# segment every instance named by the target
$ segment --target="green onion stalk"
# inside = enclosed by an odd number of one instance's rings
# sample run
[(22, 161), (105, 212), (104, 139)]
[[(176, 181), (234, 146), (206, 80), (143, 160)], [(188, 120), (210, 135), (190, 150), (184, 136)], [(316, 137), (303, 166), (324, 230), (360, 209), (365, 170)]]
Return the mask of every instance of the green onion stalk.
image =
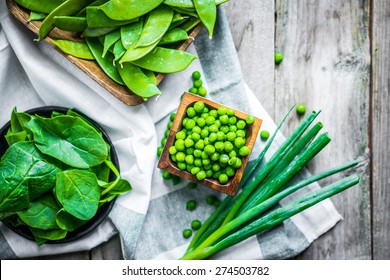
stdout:
[(218, 207), (203, 224), (192, 239), (185, 253), (181, 259), (185, 260), (192, 259), (205, 259), (252, 236), (274, 227), (291, 217), (320, 202), (357, 184), (360, 178), (357, 174), (344, 178), (329, 185), (308, 193), (282, 207), (276, 207), (282, 199), (310, 184), (358, 165), (356, 160), (303, 179), (291, 185), (292, 180), (331, 140), (326, 132), (318, 135), (323, 126), (319, 121), (311, 127), (319, 112), (313, 112), (307, 116), (288, 138), (284, 142), (265, 165), (260, 167), (264, 157), (281, 126), (293, 109), (292, 107), (277, 128), (270, 140), (253, 164), (246, 170), (239, 186), (241, 192), (236, 196), (227, 196)]

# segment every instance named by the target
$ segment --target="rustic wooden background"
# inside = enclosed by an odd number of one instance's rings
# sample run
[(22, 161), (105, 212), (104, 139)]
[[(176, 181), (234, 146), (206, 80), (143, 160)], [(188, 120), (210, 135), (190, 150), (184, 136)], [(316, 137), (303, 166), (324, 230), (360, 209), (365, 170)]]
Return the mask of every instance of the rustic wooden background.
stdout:
[[(306, 103), (309, 110), (317, 110), (322, 109), (321, 118), (332, 139), (332, 144), (308, 168), (314, 172), (357, 158), (361, 160), (359, 170), (363, 176), (359, 186), (351, 189), (331, 199), (344, 218), (335, 227), (317, 240), (296, 259), (390, 259), (390, 163), (389, 158), (390, 136), (389, 88), (390, 52), (390, 0), (296, 0), (292, 1), (284, 0), (232, 0), (224, 5), (246, 82), (277, 123), (293, 103)], [(50, 257), (61, 259), (121, 259), (119, 239), (115, 238), (90, 252)], [(275, 66), (273, 56), (275, 51), (281, 51), (285, 58), (281, 65)], [(298, 120), (293, 118), (283, 130), (286, 134), (290, 132)]]

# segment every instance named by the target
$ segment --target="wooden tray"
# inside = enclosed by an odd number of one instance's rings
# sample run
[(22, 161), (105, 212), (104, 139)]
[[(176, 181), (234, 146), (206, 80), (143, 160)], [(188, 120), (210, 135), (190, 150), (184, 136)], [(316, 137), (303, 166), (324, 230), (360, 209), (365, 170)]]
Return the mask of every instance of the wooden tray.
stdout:
[[(188, 107), (198, 101), (203, 101), (207, 107), (214, 109), (222, 106), (230, 109), (229, 107), (199, 96), (186, 92), (183, 96), (174, 120), (158, 164), (158, 168), (168, 171), (170, 173), (195, 182), (229, 195), (235, 195), (240, 181), (242, 177), (247, 164), (255, 142), (258, 137), (260, 128), (262, 123), (261, 119), (255, 117), (255, 122), (246, 128), (246, 145), (249, 148), (250, 152), (248, 156), (242, 158), (242, 166), (236, 170), (235, 176), (229, 179), (229, 180), (225, 185), (220, 184), (218, 180), (207, 178), (199, 182), (196, 177), (189, 172), (180, 170), (174, 162), (170, 159), (169, 148), (174, 144), (176, 133), (182, 129), (182, 122), (185, 116)], [(245, 120), (248, 115), (249, 114), (234, 109), (235, 111), (235, 116), (239, 119)]]
[[(57, 39), (80, 40), (80, 39), (77, 33), (65, 31), (55, 28), (44, 40), (52, 47), (58, 51), (70, 61), (117, 98), (126, 104), (131, 106), (135, 106), (144, 103), (143, 99), (136, 95), (127, 88), (118, 84), (109, 78), (101, 69), (96, 62), (80, 59), (66, 54), (62, 52), (52, 43), (52, 39)], [(29, 29), (38, 35), (38, 32), (41, 25), (41, 21), (29, 21), (29, 11), (21, 7), (12, 0), (7, 0), (7, 5), (10, 12), (13, 16)], [(189, 33), (189, 39), (182, 43), (177, 49), (185, 51), (194, 40), (204, 26), (200, 24)], [(163, 80), (164, 75), (160, 73), (156, 75), (158, 85)]]

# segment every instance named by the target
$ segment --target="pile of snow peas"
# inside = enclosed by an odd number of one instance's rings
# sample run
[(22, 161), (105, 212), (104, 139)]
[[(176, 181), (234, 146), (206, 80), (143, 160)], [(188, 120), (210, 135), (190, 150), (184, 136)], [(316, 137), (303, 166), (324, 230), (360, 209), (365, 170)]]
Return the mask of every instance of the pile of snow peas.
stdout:
[(39, 0), (13, 0), (18, 4), (30, 11), (30, 21), (37, 20), (43, 20), (39, 30), (38, 42), (47, 37), (54, 28), (77, 33), (79, 38), (74, 41), (62, 39), (51, 40), (63, 53), (82, 59), (96, 61), (105, 74), (118, 84), (125, 86), (131, 91), (145, 100), (161, 94), (157, 86), (156, 73), (175, 73), (186, 69), (197, 56), (184, 51), (177, 50), (178, 45), (189, 38), (189, 32), (200, 23), (205, 26), (211, 40), (214, 29), (217, 13), (216, 7), (229, 0)]

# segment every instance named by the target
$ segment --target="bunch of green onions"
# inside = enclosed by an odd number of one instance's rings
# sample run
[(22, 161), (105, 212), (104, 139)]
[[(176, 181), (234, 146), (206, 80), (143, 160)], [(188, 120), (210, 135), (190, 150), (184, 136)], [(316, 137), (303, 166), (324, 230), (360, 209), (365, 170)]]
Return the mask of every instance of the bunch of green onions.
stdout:
[(246, 169), (239, 187), (241, 191), (235, 197), (227, 196), (218, 207), (203, 224), (191, 241), (182, 259), (205, 259), (219, 252), (267, 229), (273, 228), (294, 215), (320, 202), (357, 184), (361, 178), (356, 174), (346, 177), (336, 182), (306, 194), (282, 207), (276, 207), (281, 200), (296, 191), (312, 183), (357, 165), (358, 161), (353, 161), (340, 166), (308, 177), (298, 182), (290, 184), (295, 175), (329, 143), (330, 139), (327, 133), (318, 134), (323, 126), (321, 122), (311, 125), (320, 112), (313, 112), (308, 115), (278, 149), (266, 164), (260, 168), (260, 164), (281, 126), (293, 108), (288, 112), (263, 150), (253, 164)]

